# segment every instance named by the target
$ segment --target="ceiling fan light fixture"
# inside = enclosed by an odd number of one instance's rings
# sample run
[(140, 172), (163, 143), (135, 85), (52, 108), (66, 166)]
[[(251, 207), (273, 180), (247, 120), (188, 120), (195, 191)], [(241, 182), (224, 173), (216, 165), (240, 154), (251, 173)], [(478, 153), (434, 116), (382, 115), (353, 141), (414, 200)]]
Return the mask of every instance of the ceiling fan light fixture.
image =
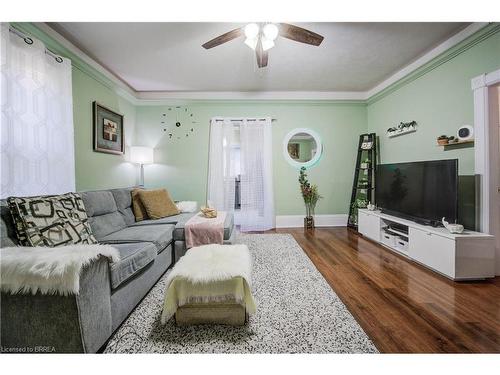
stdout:
[(244, 43), (253, 50), (257, 49), (256, 48), (258, 39), (256, 38), (246, 38)]
[(278, 27), (277, 25), (272, 23), (269, 23), (265, 25), (263, 29), (263, 33), (266, 39), (271, 40), (269, 41), (274, 41), (277, 37), (279, 33)]
[(257, 37), (260, 31), (259, 25), (258, 25), (255, 23), (250, 23), (246, 25), (244, 29), (244, 33), (247, 39), (257, 39)]
[(262, 37), (261, 39), (262, 47), (263, 51), (266, 51), (270, 49), (275, 45), (274, 41), (265, 37)]

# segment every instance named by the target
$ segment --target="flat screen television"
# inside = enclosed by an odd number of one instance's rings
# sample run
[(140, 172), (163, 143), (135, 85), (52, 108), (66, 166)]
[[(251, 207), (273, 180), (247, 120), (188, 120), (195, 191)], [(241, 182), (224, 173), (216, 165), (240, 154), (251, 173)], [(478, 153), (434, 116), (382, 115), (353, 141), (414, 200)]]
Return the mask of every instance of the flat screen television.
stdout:
[(376, 175), (376, 205), (385, 213), (413, 220), (424, 224), (437, 225), (444, 216), (448, 222), (456, 222), (458, 213), (458, 158), (449, 160), (425, 161), (389, 164), (382, 164), (377, 166)]

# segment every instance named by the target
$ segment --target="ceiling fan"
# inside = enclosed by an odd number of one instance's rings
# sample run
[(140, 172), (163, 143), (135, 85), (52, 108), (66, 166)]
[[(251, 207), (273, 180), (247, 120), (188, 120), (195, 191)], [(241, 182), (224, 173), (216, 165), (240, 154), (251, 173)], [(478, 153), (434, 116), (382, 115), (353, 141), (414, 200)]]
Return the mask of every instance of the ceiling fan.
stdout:
[(254, 50), (255, 50), (258, 67), (261, 68), (268, 66), (268, 50), (274, 46), (274, 40), (279, 36), (302, 43), (315, 46), (319, 46), (323, 40), (323, 36), (306, 29), (293, 25), (285, 23), (263, 23), (265, 24), (250, 23), (244, 27), (235, 29), (221, 35), (203, 44), (202, 47), (206, 49), (210, 49), (244, 35), (246, 38), (244, 43)]

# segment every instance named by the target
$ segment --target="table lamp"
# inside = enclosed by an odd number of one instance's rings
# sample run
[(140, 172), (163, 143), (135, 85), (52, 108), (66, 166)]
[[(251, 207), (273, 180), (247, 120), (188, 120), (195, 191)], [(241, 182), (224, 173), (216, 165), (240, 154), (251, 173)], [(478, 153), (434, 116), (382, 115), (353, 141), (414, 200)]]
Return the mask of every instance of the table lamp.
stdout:
[(149, 147), (137, 146), (130, 146), (130, 162), (140, 164), (141, 170), (140, 185), (144, 187), (144, 164), (152, 164), (154, 161), (154, 152), (153, 148)]

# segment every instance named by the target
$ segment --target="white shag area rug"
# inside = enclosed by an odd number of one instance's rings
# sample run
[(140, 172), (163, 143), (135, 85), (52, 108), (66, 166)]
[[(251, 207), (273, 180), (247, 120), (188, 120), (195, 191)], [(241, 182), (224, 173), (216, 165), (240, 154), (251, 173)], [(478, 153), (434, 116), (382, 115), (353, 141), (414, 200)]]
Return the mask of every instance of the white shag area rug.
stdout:
[(104, 353), (378, 353), (377, 349), (292, 236), (288, 234), (240, 234), (235, 242), (248, 245), (253, 260), (252, 287), (257, 306), (257, 312), (251, 316), (247, 324), (241, 327), (234, 327), (218, 325), (202, 325), (186, 327), (177, 327), (172, 319), (163, 327), (160, 322), (167, 272), (152, 289), (111, 338), (105, 349)]

